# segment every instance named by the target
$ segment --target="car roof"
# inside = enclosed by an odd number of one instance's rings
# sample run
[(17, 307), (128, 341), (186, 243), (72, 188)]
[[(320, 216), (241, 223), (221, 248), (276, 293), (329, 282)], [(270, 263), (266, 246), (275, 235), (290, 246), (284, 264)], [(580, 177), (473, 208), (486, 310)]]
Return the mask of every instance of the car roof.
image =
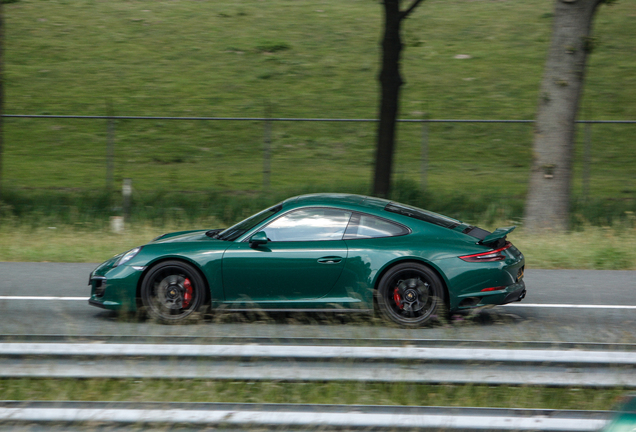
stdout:
[(353, 194), (335, 193), (317, 193), (298, 196), (289, 198), (283, 202), (284, 207), (288, 205), (299, 206), (316, 205), (323, 206), (352, 206), (361, 209), (383, 210), (391, 201), (379, 198)]
[(453, 221), (453, 226), (445, 226), (445, 225), (426, 218), (422, 218), (398, 211), (387, 210), (387, 205), (391, 204), (403, 207), (407, 210), (411, 207), (385, 199), (354, 194), (334, 193), (319, 193), (315, 194), (302, 195), (289, 198), (281, 203), (283, 209), (288, 210), (305, 207), (331, 207), (342, 208), (354, 211), (362, 212), (389, 219), (409, 227), (418, 230), (414, 227), (425, 227), (430, 230), (433, 226), (451, 230), (456, 227), (465, 228), (468, 226), (462, 222), (446, 216), (414, 207), (413, 209), (418, 210), (430, 216), (431, 219), (447, 219)]

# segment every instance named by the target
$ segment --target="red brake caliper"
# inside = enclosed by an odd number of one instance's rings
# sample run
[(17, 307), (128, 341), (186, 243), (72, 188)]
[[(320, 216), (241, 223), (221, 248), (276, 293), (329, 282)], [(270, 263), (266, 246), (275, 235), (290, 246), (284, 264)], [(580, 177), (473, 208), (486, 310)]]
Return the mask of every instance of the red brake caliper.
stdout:
[(183, 308), (188, 308), (192, 300), (193, 291), (190, 280), (186, 278), (184, 282), (184, 286), (185, 290), (183, 302)]
[(403, 306), (401, 297), (399, 293), (399, 289), (397, 288), (395, 288), (393, 295), (394, 300), (399, 309), (403, 309)]

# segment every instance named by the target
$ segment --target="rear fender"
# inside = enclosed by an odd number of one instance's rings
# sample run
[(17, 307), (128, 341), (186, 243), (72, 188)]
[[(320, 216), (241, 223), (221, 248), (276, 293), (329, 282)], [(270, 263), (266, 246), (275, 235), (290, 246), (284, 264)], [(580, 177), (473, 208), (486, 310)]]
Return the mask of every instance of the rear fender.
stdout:
[[(444, 301), (447, 308), (449, 307), (450, 303), (449, 283), (445, 276), (436, 265), (426, 260), (414, 257), (407, 257), (401, 259), (395, 260), (384, 266), (377, 274), (373, 285), (375, 294), (378, 290), (378, 286), (380, 281), (386, 272), (392, 267), (399, 264), (410, 262), (421, 264), (425, 265), (435, 272), (442, 282), (445, 295)], [(374, 308), (376, 304), (376, 295), (374, 294)]]

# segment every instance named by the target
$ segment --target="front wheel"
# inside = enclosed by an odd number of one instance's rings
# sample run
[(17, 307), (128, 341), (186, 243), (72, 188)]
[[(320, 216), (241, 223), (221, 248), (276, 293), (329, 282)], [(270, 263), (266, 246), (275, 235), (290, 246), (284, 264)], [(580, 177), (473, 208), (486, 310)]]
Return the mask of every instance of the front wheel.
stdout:
[(444, 306), (444, 289), (441, 281), (437, 274), (428, 267), (418, 263), (405, 263), (396, 265), (387, 271), (380, 281), (377, 293), (378, 306), (381, 313), (385, 318), (403, 327), (419, 327), (438, 317)]
[(178, 261), (166, 261), (153, 266), (143, 279), (141, 290), (141, 298), (143, 306), (150, 317), (164, 323), (175, 323), (192, 316), (201, 307), (205, 300), (205, 284), (202, 277), (194, 267), (186, 263)]

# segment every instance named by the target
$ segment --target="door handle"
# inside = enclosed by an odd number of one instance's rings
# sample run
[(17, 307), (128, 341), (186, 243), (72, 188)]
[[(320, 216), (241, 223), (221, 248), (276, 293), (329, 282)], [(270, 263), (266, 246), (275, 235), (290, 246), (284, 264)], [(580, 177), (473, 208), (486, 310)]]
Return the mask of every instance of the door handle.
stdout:
[(329, 256), (327, 257), (323, 257), (318, 259), (318, 263), (327, 264), (334, 264), (338, 263), (342, 261), (342, 257), (333, 256)]

